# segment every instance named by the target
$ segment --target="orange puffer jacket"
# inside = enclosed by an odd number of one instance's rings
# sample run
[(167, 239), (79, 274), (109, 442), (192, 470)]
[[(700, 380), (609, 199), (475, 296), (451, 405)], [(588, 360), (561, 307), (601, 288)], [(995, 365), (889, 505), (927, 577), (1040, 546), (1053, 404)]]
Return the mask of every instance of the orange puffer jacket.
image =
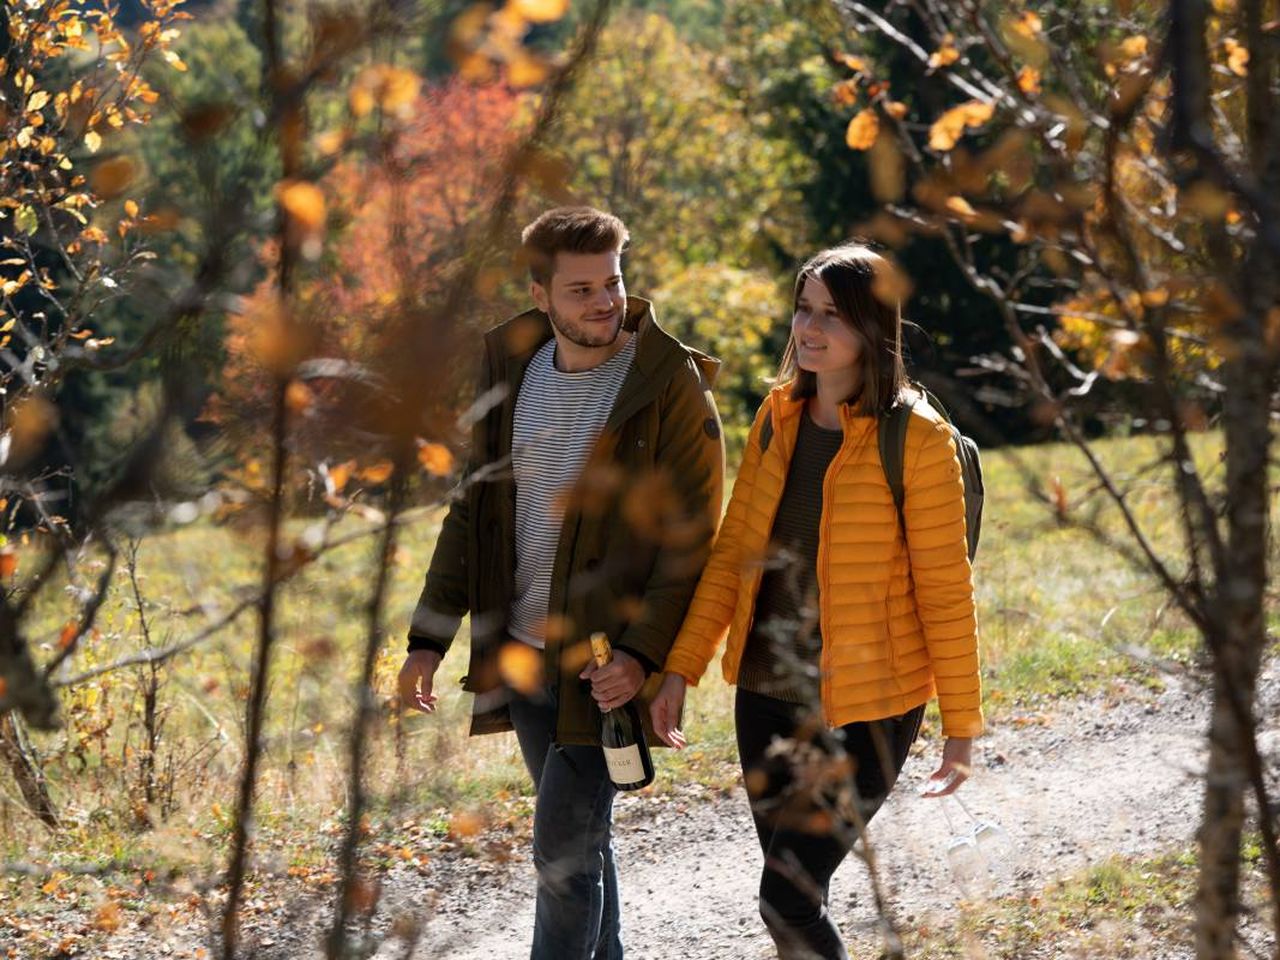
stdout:
[[(966, 545), (963, 485), (953, 437), (945, 420), (924, 402), (916, 404), (907, 429), (904, 464), (905, 538), (880, 461), (876, 420), (841, 407), (844, 440), (825, 476), (818, 556), (819, 622), (822, 639), (821, 698), (825, 721), (832, 726), (899, 715), (938, 695), (945, 737), (971, 737), (983, 729), (974, 594)], [(728, 629), (728, 645), (721, 665), (726, 681), (735, 682), (752, 619), (770, 535), (795, 443), (804, 402), (790, 399), (788, 386), (775, 387), (757, 414), (723, 524), (665, 668), (696, 686)], [(762, 453), (760, 433), (768, 411), (774, 430), (768, 449)]]

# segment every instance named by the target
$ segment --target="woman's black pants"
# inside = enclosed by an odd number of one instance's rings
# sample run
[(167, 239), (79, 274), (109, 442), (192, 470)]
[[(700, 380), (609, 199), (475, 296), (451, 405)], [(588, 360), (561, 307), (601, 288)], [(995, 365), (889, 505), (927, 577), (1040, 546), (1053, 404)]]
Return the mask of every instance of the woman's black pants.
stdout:
[(735, 698), (735, 717), (739, 755), (756, 828), (765, 858), (759, 896), (760, 912), (783, 960), (818, 957), (822, 960), (847, 960), (848, 955), (827, 906), (830, 879), (893, 786), (920, 728), (923, 704), (901, 716), (850, 724), (831, 730), (814, 721), (811, 708), (739, 689)]

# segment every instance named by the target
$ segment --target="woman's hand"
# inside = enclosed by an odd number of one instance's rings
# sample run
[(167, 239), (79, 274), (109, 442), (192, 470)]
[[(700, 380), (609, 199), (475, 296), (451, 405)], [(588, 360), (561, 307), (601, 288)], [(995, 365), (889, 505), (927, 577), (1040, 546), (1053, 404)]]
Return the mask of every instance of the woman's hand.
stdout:
[(972, 739), (951, 737), (945, 740), (941, 765), (929, 778), (921, 792), (925, 797), (941, 797), (954, 793), (969, 777), (971, 770)]
[(650, 714), (654, 731), (664, 743), (679, 750), (688, 744), (683, 734), (676, 726), (679, 720), (685, 697), (686, 681), (682, 675), (667, 672), (657, 694), (650, 703)]

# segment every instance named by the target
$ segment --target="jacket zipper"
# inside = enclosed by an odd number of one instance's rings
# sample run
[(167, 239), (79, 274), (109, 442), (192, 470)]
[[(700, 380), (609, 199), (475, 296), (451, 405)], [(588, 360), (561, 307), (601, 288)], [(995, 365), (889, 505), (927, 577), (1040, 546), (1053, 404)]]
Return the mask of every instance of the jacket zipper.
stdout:
[(823, 721), (829, 728), (831, 724), (830, 704), (832, 696), (831, 687), (830, 654), (826, 624), (829, 620), (827, 605), (828, 595), (824, 588), (830, 578), (830, 554), (829, 541), (830, 509), (834, 479), (852, 453), (846, 408), (840, 407), (841, 426), (844, 437), (840, 449), (824, 475), (822, 504), (819, 530), (818, 587), (819, 602), (820, 664), (821, 683), (820, 698)]

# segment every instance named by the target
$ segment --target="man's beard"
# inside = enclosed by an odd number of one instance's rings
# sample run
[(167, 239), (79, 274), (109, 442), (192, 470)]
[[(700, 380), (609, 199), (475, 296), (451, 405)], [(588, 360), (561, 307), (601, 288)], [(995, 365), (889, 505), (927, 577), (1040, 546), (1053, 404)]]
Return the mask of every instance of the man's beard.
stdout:
[(615, 342), (621, 330), (621, 310), (614, 312), (615, 321), (610, 327), (606, 327), (599, 321), (593, 321), (590, 325), (568, 322), (556, 312), (553, 306), (548, 305), (548, 315), (551, 323), (558, 332), (575, 345), (590, 348), (595, 348), (609, 346)]

